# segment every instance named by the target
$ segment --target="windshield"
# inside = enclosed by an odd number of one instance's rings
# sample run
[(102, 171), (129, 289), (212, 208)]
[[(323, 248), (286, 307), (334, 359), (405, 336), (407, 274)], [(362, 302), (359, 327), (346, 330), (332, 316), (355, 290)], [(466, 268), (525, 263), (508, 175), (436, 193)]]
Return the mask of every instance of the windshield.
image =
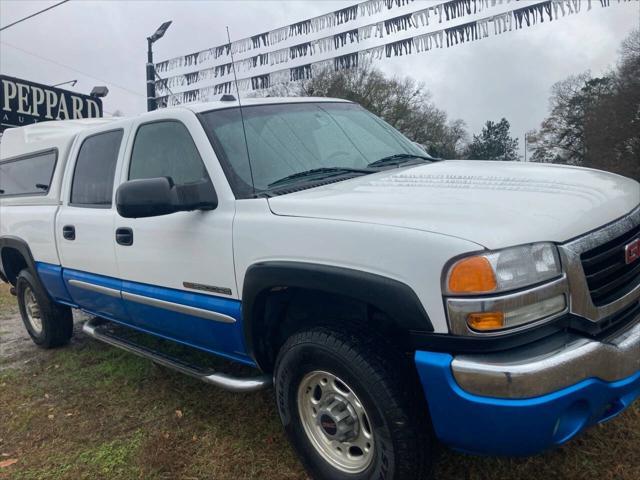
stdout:
[[(208, 130), (217, 151), (222, 154), (226, 173), (232, 184), (243, 194), (252, 186), (252, 174), (256, 192), (268, 191), (286, 177), (316, 169), (348, 169), (344, 173), (357, 174), (348, 170), (367, 169), (368, 165), (386, 157), (402, 154), (424, 157), (426, 153), (392, 127), (357, 104), (319, 102), (266, 105), (243, 107), (247, 144), (245, 144), (239, 108), (232, 108), (212, 111), (202, 114), (203, 122)], [(288, 184), (311, 181), (305, 175), (293, 179)], [(247, 159), (247, 145), (250, 154), (251, 168)]]

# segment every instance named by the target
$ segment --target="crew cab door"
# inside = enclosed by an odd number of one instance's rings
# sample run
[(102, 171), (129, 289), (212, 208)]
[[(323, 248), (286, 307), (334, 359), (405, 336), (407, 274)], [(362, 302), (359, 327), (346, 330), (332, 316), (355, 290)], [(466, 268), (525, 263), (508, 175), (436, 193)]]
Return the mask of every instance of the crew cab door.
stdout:
[(232, 245), (232, 227), (235, 210), (235, 200), (208, 139), (195, 114), (189, 111), (164, 113), (159, 111), (154, 120), (145, 119), (134, 123), (130, 142), (127, 148), (121, 181), (146, 178), (170, 177), (177, 186), (210, 179), (218, 197), (218, 206), (214, 210), (181, 212), (147, 218), (124, 218), (115, 212), (115, 231), (130, 231), (130, 242), (115, 242), (115, 249), (122, 282), (123, 298), (133, 324), (137, 327), (180, 342), (239, 359), (245, 360), (240, 327), (240, 308), (235, 281)]
[(114, 245), (114, 187), (119, 171), (126, 141), (128, 129), (105, 126), (101, 131), (79, 135), (71, 152), (63, 187), (63, 201), (56, 218), (55, 227), (55, 236), (63, 270), (63, 279), (71, 297), (78, 306), (94, 314), (121, 321), (128, 319), (120, 294), (120, 283)]

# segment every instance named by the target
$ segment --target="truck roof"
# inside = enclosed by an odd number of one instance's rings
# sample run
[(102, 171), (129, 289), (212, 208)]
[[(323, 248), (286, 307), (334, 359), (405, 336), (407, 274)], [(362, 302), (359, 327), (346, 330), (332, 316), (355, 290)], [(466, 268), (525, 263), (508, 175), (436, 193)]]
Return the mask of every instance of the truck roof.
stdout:
[(22, 127), (5, 129), (0, 146), (0, 159), (4, 159), (39, 151), (45, 149), (57, 148), (62, 150), (66, 149), (80, 131), (115, 121), (120, 119), (115, 117), (104, 118), (52, 121), (36, 123)]

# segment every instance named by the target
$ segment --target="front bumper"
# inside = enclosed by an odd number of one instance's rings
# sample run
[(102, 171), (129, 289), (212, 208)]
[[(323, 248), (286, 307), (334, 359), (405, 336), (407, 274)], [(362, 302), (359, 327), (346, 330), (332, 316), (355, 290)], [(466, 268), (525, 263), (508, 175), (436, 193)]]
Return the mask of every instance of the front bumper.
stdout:
[(632, 325), (613, 337), (600, 341), (574, 337), (552, 338), (507, 353), (453, 357), (449, 354), (420, 351), (416, 352), (415, 361), (428, 403), (434, 428), (441, 441), (456, 449), (472, 453), (495, 455), (532, 455), (566, 442), (589, 426), (609, 420), (627, 408), (640, 394), (640, 316)]
[(497, 353), (455, 356), (451, 364), (451, 370), (458, 385), (467, 392), (483, 396), (507, 398), (528, 398), (548, 394), (590, 378), (597, 378), (606, 382), (614, 382), (630, 376), (640, 370), (640, 313), (634, 321), (634, 325), (603, 340), (596, 340), (575, 334), (560, 333), (523, 347)]

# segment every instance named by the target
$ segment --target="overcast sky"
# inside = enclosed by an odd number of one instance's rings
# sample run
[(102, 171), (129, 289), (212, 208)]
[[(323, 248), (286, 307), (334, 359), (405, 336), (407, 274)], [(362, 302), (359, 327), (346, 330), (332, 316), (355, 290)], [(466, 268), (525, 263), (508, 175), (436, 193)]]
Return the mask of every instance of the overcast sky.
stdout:
[[(166, 36), (154, 45), (156, 61), (226, 43), (225, 25), (229, 25), (234, 39), (250, 36), (351, 5), (356, 1), (317, 0), (313, 1), (175, 1), (73, 0), (39, 16), (0, 32), (0, 73), (51, 85), (73, 79), (79, 80), (75, 87), (62, 87), (88, 94), (94, 85), (107, 85), (111, 91), (104, 102), (105, 112), (123, 111), (127, 116), (140, 113), (146, 109), (145, 77), (146, 39), (165, 20), (174, 20)], [(388, 74), (407, 75), (425, 83), (438, 107), (448, 112), (450, 118), (463, 118), (472, 133), (478, 132), (487, 119), (498, 120), (505, 116), (512, 124), (512, 133), (522, 139), (525, 131), (538, 127), (548, 111), (549, 90), (553, 84), (569, 75), (589, 70), (597, 76), (615, 65), (620, 42), (640, 23), (640, 1), (619, 3), (612, 0), (610, 8), (601, 8), (599, 0), (593, 0), (593, 9), (587, 12), (585, 0), (580, 14), (452, 48), (376, 62)], [(4, 25), (59, 1), (0, 0), (0, 26)], [(413, 11), (443, 0), (417, 0), (405, 11)]]

